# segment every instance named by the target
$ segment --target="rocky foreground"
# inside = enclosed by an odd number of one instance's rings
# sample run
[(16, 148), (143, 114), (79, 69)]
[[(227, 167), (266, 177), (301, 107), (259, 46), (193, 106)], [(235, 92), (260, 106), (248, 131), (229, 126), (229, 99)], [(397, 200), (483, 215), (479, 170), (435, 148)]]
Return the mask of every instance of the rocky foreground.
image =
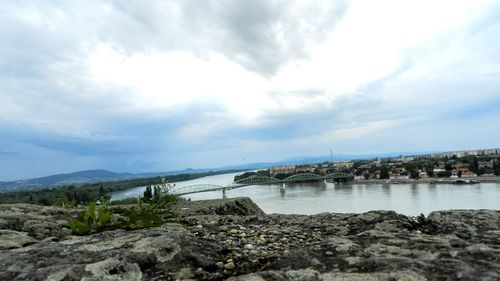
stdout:
[(412, 224), (406, 216), (389, 211), (376, 211), (359, 214), (338, 214), (328, 213), (310, 216), (300, 215), (266, 215), (248, 198), (231, 199), (181, 203), (175, 206), (183, 226), (166, 224), (161, 227), (130, 231), (119, 230), (103, 232), (85, 236), (72, 236), (70, 230), (62, 227), (68, 219), (75, 216), (80, 210), (22, 204), (0, 205), (0, 280), (167, 280), (171, 279), (292, 280), (500, 280), (500, 211), (484, 210), (441, 211), (431, 213), (428, 219), (418, 224)]

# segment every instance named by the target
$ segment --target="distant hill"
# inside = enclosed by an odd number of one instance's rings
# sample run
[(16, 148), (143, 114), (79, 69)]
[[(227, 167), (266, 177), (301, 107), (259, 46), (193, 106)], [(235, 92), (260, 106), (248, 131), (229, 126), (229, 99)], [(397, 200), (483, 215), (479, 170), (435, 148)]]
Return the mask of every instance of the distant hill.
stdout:
[[(377, 157), (382, 158), (391, 158), (398, 157), (402, 155), (409, 156), (426, 155), (431, 153), (428, 152), (390, 152), (392, 153), (370, 154), (351, 155), (343, 154), (333, 154), (333, 161), (340, 161), (361, 160), (365, 160), (377, 158)], [(326, 156), (309, 157), (311, 156), (296, 157), (290, 158), (279, 162), (296, 164), (305, 163), (303, 164), (312, 163), (318, 163), (327, 161), (331, 161), (332, 159), (330, 155), (324, 155)]]
[(68, 184), (88, 183), (92, 182), (120, 180), (133, 178), (137, 177), (133, 174), (129, 173), (117, 173), (101, 169), (96, 170), (87, 170), (64, 174), (58, 174), (44, 177), (6, 182), (0, 182), (0, 190), (4, 191), (11, 190), (15, 190), (31, 188), (35, 188)]
[[(162, 172), (139, 173), (135, 174), (131, 173), (117, 173), (102, 169), (81, 171), (70, 173), (53, 175), (44, 177), (6, 182), (0, 182), (0, 192), (28, 189), (33, 189), (51, 186), (55, 186), (67, 184), (78, 184), (105, 181), (124, 180), (128, 179), (164, 176), (183, 174), (194, 174), (212, 171), (216, 172), (234, 170), (249, 170), (266, 169), (273, 166), (289, 164), (300, 164), (319, 163), (327, 161), (331, 161), (331, 155), (325, 156), (309, 156), (295, 157), (275, 162), (259, 162), (204, 169), (194, 169), (190, 168), (182, 170)], [(346, 155), (336, 154), (332, 157), (334, 161), (343, 161), (365, 159), (396, 157), (403, 155), (422, 155), (430, 153), (418, 153), (396, 152), (394, 153), (354, 155)]]
[[(244, 164), (238, 165), (226, 166), (218, 169), (244, 169), (248, 170), (259, 169), (264, 169), (279, 165), (296, 164), (304, 164), (321, 163), (327, 161), (332, 161), (332, 158), (329, 154), (324, 156), (302, 156), (290, 158), (283, 160), (275, 162), (261, 162)], [(425, 155), (431, 153), (425, 152), (392, 152), (394, 153), (372, 154), (353, 155), (335, 154), (333, 156), (333, 161), (365, 160), (377, 158), (377, 157), (384, 158), (389, 158), (398, 157), (402, 155), (408, 156)]]
[(147, 173), (139, 173), (135, 174), (131, 173), (117, 173), (102, 169), (96, 170), (87, 170), (70, 173), (53, 175), (45, 177), (26, 179), (8, 182), (0, 182), (0, 192), (42, 188), (53, 186), (57, 186), (71, 184), (79, 184), (100, 182), (132, 179), (174, 175), (185, 174), (194, 174), (212, 171), (224, 171), (230, 169), (187, 169), (175, 171)]

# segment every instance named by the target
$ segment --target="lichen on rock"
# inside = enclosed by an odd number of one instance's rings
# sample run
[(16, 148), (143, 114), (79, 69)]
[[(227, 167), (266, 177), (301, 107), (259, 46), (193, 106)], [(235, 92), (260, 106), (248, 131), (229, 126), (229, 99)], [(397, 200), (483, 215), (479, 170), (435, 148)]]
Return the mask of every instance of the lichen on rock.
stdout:
[[(406, 216), (390, 211), (376, 211), (360, 214), (281, 215), (277, 214), (266, 215), (248, 198), (231, 199), (195, 202), (184, 202), (173, 207), (182, 225), (170, 224), (144, 229), (105, 231), (84, 236), (74, 236), (58, 229), (64, 221), (78, 215), (74, 210), (25, 204), (0, 205), (0, 280), (162, 280), (185, 279), (210, 280), (351, 280), (500, 280), (500, 211), (482, 210), (458, 210), (434, 212), (421, 220), (422, 224), (410, 225)], [(40, 234), (32, 233), (31, 229), (38, 229)]]

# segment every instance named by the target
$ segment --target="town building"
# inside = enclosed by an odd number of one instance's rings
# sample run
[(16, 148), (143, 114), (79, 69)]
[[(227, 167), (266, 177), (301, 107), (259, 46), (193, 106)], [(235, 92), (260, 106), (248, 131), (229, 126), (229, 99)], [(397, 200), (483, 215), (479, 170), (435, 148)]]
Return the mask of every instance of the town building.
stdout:
[(281, 166), (275, 166), (270, 169), (270, 173), (273, 177), (274, 176), (278, 174), (291, 174), (295, 172), (295, 169), (296, 165), (283, 165)]
[(427, 173), (427, 172), (424, 171), (420, 171), (418, 175), (419, 178), (422, 179), (428, 179), (429, 177)]

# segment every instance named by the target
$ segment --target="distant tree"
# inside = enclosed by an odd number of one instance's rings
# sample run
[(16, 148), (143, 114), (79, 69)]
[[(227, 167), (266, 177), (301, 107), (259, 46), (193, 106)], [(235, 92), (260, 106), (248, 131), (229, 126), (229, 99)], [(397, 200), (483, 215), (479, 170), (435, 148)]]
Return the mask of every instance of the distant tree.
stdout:
[(235, 181), (236, 181), (246, 178), (257, 175), (257, 172), (246, 172), (244, 173), (235, 175), (234, 180)]
[(157, 185), (154, 187), (153, 198), (152, 198), (154, 202), (160, 202), (161, 198), (161, 191), (160, 186)]
[(417, 179), (419, 177), (418, 166), (415, 164), (413, 163), (409, 163), (406, 168), (408, 171), (410, 175), (410, 179), (411, 178)]
[(380, 175), (380, 179), (389, 179), (390, 175), (389, 177), (389, 171), (387, 167), (385, 166), (384, 165), (381, 169)]
[(493, 172), (496, 176), (500, 176), (500, 161), (498, 160), (496, 160), (493, 165)]
[(50, 205), (50, 200), (48, 198), (44, 197), (39, 199), (39, 203), (43, 205)]
[(419, 171), (416, 169), (412, 170), (410, 172), (410, 177), (414, 179), (418, 179), (419, 177)]
[(291, 175), (287, 174), (279, 173), (280, 174), (276, 174), (274, 177), (279, 179), (283, 179)]
[(445, 170), (447, 171), (451, 171), (453, 168), (452, 164), (445, 164)]
[(451, 176), (451, 172), (449, 171), (441, 171), (443, 172), (438, 172), (437, 174), (437, 178), (438, 177), (442, 178), (449, 177)]
[(433, 168), (434, 170), (433, 166), (427, 166), (426, 169), (426, 173), (427, 173), (429, 177), (434, 177), (434, 173)]
[(260, 176), (270, 176), (270, 169), (266, 169), (268, 170), (261, 170), (257, 171), (257, 175)]
[(480, 167), (477, 172), (477, 175), (482, 175), (486, 173), (487, 172), (485, 167)]
[(364, 179), (367, 180), (370, 178), (370, 173), (369, 172), (365, 172), (363, 175)]
[(148, 202), (152, 201), (153, 197), (152, 190), (150, 185), (148, 185), (145, 190), (143, 194), (143, 196), (146, 202)]
[(478, 161), (477, 157), (474, 156), (472, 160), (472, 164), (471, 162), (469, 169), (474, 172), (477, 173), (478, 173), (479, 167)]

